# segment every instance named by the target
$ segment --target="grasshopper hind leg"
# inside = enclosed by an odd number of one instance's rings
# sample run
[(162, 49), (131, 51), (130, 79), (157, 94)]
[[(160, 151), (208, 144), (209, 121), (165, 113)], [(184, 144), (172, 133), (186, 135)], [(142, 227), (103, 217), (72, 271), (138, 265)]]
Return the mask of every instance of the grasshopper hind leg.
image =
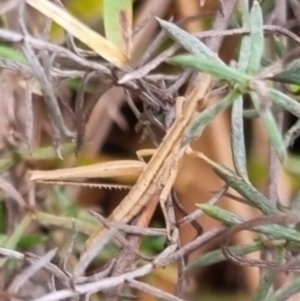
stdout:
[(172, 230), (173, 224), (168, 213), (168, 211), (166, 205), (167, 200), (169, 195), (177, 176), (177, 170), (173, 168), (168, 175), (166, 179), (167, 179), (161, 192), (159, 200), (161, 209), (164, 216), (166, 227), (168, 240), (172, 242)]

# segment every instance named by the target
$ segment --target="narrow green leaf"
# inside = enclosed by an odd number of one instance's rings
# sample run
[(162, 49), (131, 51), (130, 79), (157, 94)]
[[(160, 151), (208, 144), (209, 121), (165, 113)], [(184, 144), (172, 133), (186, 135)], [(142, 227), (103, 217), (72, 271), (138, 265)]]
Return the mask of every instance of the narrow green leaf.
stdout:
[[(258, 118), (259, 116), (259, 114), (256, 109), (245, 109), (243, 112), (243, 117), (251, 119), (254, 118)], [(284, 111), (285, 109), (283, 107), (279, 107), (279, 106), (273, 104), (270, 109), (273, 114), (276, 114)]]
[(194, 70), (210, 73), (212, 75), (221, 80), (225, 80), (233, 84), (239, 84), (246, 88), (248, 81), (252, 80), (250, 76), (220, 63), (216, 60), (203, 55), (194, 56), (190, 55), (178, 55), (167, 60), (167, 62), (174, 65), (178, 65), (186, 68), (190, 68)]
[(285, 146), (283, 142), (283, 139), (280, 133), (274, 117), (271, 111), (267, 107), (262, 105), (262, 101), (255, 92), (251, 92), (251, 98), (254, 105), (259, 114), (262, 119), (267, 136), (269, 140), (271, 146), (276, 153), (279, 159), (283, 162), (285, 159), (287, 155)]
[(277, 90), (273, 89), (268, 89), (268, 96), (274, 103), (278, 108), (283, 108), (292, 114), (300, 118), (300, 104), (295, 100), (289, 96)]
[(246, 159), (245, 140), (244, 135), (243, 112), (243, 97), (239, 96), (237, 100), (233, 104), (231, 115), (231, 143), (233, 160), (236, 172), (241, 177), (246, 180), (248, 180), (247, 163)]
[(296, 138), (299, 136), (300, 132), (300, 119), (298, 119), (296, 123), (284, 134), (283, 141), (285, 147), (288, 148), (288, 147), (293, 145)]
[(261, 3), (261, 8), (263, 12), (263, 15), (266, 16), (273, 8), (275, 4), (275, 1), (277, 0), (262, 0)]
[(274, 43), (274, 47), (276, 55), (280, 58), (283, 58), (286, 54), (287, 56), (287, 52), (288, 52), (285, 46), (281, 40), (276, 36), (274, 36), (276, 35), (272, 36)]
[(115, 1), (107, 0), (103, 0), (103, 14), (105, 33), (107, 39), (111, 42), (115, 44), (126, 56), (130, 57), (131, 52), (132, 48), (132, 18), (133, 0), (121, 0)]
[[(57, 159), (57, 156), (54, 150), (52, 145), (51, 147), (47, 147), (39, 148), (32, 150), (31, 155), (28, 151), (28, 149), (20, 149), (16, 151), (16, 153), (11, 152), (6, 154), (4, 157), (0, 159), (0, 174), (6, 171), (22, 160), (26, 161), (35, 160), (48, 160)], [(62, 156), (66, 156), (71, 154), (75, 149), (75, 144), (73, 143), (69, 143), (67, 144), (63, 144), (61, 147), (61, 152)]]
[(26, 235), (28, 236), (21, 237), (20, 241), (18, 243), (18, 248), (27, 249), (29, 249), (39, 244), (47, 241), (49, 237), (45, 235)]
[[(278, 240), (285, 239), (285, 240), (295, 242), (299, 244), (300, 242), (300, 233), (295, 229), (280, 225), (264, 225), (260, 226), (253, 227), (253, 231), (267, 235), (269, 235)], [(207, 215), (219, 221), (228, 226), (232, 226), (240, 224), (246, 221), (237, 215), (231, 212), (216, 206), (208, 204), (197, 204), (197, 208), (198, 207)]]
[(202, 210), (205, 214), (221, 222), (227, 226), (233, 226), (245, 222), (245, 220), (241, 217), (232, 212), (229, 211), (221, 208), (217, 206), (206, 203), (207, 204), (196, 204), (196, 206)]
[[(248, 67), (250, 56), (251, 58), (251, 40), (249, 35), (244, 35), (242, 38), (239, 54), (238, 65), (238, 70), (242, 71), (246, 71)], [(239, 10), (242, 16), (242, 24), (244, 28), (250, 28), (249, 4), (249, 0), (242, 0), (240, 1), (239, 2)]]
[(0, 247), (4, 247), (8, 239), (9, 238), (5, 235), (2, 235), (1, 233), (0, 238)]
[[(47, 160), (54, 159), (58, 158), (52, 146), (48, 147), (44, 147), (36, 149), (31, 152), (31, 154), (26, 150), (24, 150), (18, 151), (18, 155), (24, 160)], [(62, 156), (65, 156), (69, 155), (74, 152), (75, 148), (75, 144), (73, 143), (68, 143), (61, 145), (61, 152)]]
[(235, 190), (244, 197), (250, 202), (257, 208), (262, 211), (265, 215), (269, 216), (278, 214), (276, 207), (262, 194), (254, 187), (251, 184), (251, 183), (238, 176), (225, 166), (221, 164), (218, 164), (212, 161), (203, 155), (201, 158), (207, 162), (211, 166), (214, 171), (224, 182)]
[(182, 145), (184, 145), (195, 139), (200, 136), (207, 125), (219, 114), (228, 108), (241, 94), (241, 92), (236, 88), (234, 88), (224, 99), (220, 101), (215, 104), (197, 115), (185, 132), (182, 141)]
[[(276, 272), (273, 270), (266, 270), (261, 278), (259, 286), (257, 289), (253, 300), (256, 301), (265, 301), (267, 295), (272, 285), (275, 278)], [(274, 252), (275, 254), (275, 262), (280, 263), (283, 261), (284, 255), (285, 253), (284, 248), (276, 248), (278, 249)]]
[(154, 237), (148, 238), (150, 237), (146, 237), (142, 240), (141, 247), (141, 251), (146, 253), (149, 254), (156, 254), (160, 252), (164, 249), (164, 247), (167, 242), (167, 241), (166, 237), (162, 237)]
[[(244, 133), (243, 110), (243, 96), (241, 95), (233, 104), (231, 115), (231, 142), (233, 161), (237, 174), (246, 180), (248, 180), (247, 164), (246, 157), (245, 142)], [(243, 72), (247, 70), (250, 57), (251, 57), (251, 40), (249, 34), (242, 37), (241, 45), (239, 53), (239, 57), (237, 66), (238, 70)], [(249, 0), (240, 0), (239, 3), (239, 10), (242, 16), (242, 24), (244, 28), (250, 28), (249, 11)]]
[(246, 71), (250, 74), (256, 74), (258, 71), (260, 67), (262, 57), (264, 48), (264, 44), (263, 21), (263, 16), (261, 8), (258, 2), (254, 1), (252, 8), (250, 12), (250, 29), (251, 51), (251, 55), (249, 59), (248, 70)]
[(63, 214), (65, 216), (71, 216), (77, 218), (78, 218), (78, 206), (75, 205), (74, 202), (71, 202), (68, 196), (62, 188), (63, 187), (53, 187), (52, 190), (54, 199), (55, 199), (57, 206)]
[[(4, 244), (4, 248), (11, 249), (15, 249), (18, 244), (24, 233), (28, 227), (31, 221), (31, 218), (29, 214), (26, 214), (22, 220), (16, 227), (14, 230), (14, 231), (10, 237), (6, 240)], [(3, 267), (7, 260), (7, 258), (0, 258), (0, 269)]]
[[(226, 261), (227, 259), (222, 251), (223, 250), (218, 249), (207, 253), (202, 255), (198, 258), (197, 258), (187, 265), (186, 270), (187, 271), (189, 271), (195, 269), (212, 265), (221, 262)], [(264, 244), (261, 242), (256, 242), (246, 245), (241, 245), (230, 247), (231, 252), (238, 256), (246, 255), (247, 254), (261, 250), (265, 248)]]
[(300, 59), (296, 59), (298, 60), (295, 60), (290, 64), (285, 67), (282, 71), (273, 76), (268, 79), (270, 79), (274, 81), (289, 84), (294, 84), (299, 86), (300, 84)]
[(265, 301), (282, 301), (287, 300), (292, 296), (300, 291), (300, 277), (297, 277), (297, 278), (290, 280), (279, 289), (271, 296), (265, 299)]
[(271, 146), (275, 151), (277, 153), (278, 157), (281, 161), (282, 162), (284, 161), (287, 155), (285, 146), (283, 142), (283, 139), (280, 133), (275, 119), (273, 115), (269, 109), (264, 115), (263, 119), (266, 132)]
[(29, 214), (27, 214), (18, 225), (12, 234), (9, 238), (5, 245), (5, 247), (10, 249), (14, 249), (17, 245), (22, 236), (29, 225), (31, 221), (31, 218)]
[[(204, 55), (208, 57), (215, 57), (215, 54), (203, 43), (198, 39), (182, 29), (173, 23), (157, 18), (158, 21), (162, 28), (164, 28), (172, 39), (173, 39), (184, 48), (189, 52), (195, 55)], [(222, 64), (224, 64), (220, 59), (216, 58), (216, 60), (220, 62)]]
[(76, 230), (81, 233), (88, 235), (92, 233), (97, 229), (97, 225), (95, 224), (91, 224), (90, 222), (86, 222), (81, 220), (70, 217), (60, 216), (54, 215), (39, 211), (38, 210), (35, 214), (35, 216), (36, 220), (41, 224), (45, 226), (53, 226), (71, 230), (73, 229), (73, 221), (75, 224)]
[(19, 63), (28, 65), (28, 61), (27, 60), (22, 52), (14, 49), (13, 47), (2, 44), (0, 44), (0, 57), (1, 57), (12, 60), (13, 61)]

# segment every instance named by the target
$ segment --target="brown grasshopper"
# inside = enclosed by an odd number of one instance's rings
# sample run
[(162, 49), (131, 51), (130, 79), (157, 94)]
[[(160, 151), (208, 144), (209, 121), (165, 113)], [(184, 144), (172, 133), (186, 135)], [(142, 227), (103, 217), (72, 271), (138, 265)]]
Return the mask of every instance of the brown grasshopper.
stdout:
[[(126, 196), (108, 218), (108, 222), (119, 222), (128, 223), (134, 218), (147, 203), (150, 198), (154, 195), (160, 195), (160, 202), (166, 221), (169, 238), (170, 236), (170, 229), (164, 204), (177, 176), (180, 165), (181, 159), (189, 148), (189, 145), (182, 146), (181, 141), (183, 134), (190, 123), (197, 108), (198, 101), (204, 99), (210, 90), (213, 78), (209, 75), (203, 75), (200, 85), (193, 90), (185, 99), (182, 107), (180, 104), (184, 99), (179, 97), (176, 102), (177, 106), (177, 116), (173, 124), (168, 131), (161, 144), (154, 152), (148, 164), (138, 161), (118, 161), (83, 167), (56, 171), (33, 171), (30, 179), (37, 182), (52, 183), (62, 183), (69, 184), (76, 179), (86, 177), (84, 178), (99, 177), (108, 177), (109, 174), (120, 175), (121, 171), (126, 173), (130, 169), (140, 173), (137, 181)], [(87, 253), (89, 248), (93, 246), (105, 234), (107, 230), (104, 226), (100, 226), (98, 230), (88, 238), (85, 244), (85, 250), (81, 256), (82, 258)], [(139, 155), (145, 153), (140, 151)], [(58, 176), (60, 174), (65, 176)]]
[(101, 178), (112, 178), (120, 176), (139, 176), (142, 172), (146, 165), (146, 163), (142, 161), (134, 160), (117, 160), (108, 162), (93, 164), (85, 166), (70, 168), (48, 171), (41, 171), (39, 170), (31, 171), (31, 180), (35, 182), (43, 183), (47, 184), (66, 185), (70, 185), (77, 186), (103, 188), (129, 189), (131, 186), (128, 185), (93, 183), (86, 182), (86, 180)]

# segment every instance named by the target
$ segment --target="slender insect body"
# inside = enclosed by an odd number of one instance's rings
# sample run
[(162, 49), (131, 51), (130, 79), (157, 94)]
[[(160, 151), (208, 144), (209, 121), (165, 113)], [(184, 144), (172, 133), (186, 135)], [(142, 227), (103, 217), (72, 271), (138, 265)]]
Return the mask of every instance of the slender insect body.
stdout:
[[(196, 110), (199, 100), (204, 98), (209, 91), (211, 84), (213, 78), (209, 75), (204, 75), (200, 86), (194, 89), (185, 102), (181, 97), (176, 102), (176, 110), (180, 104), (185, 103), (184, 108), (180, 108), (180, 112), (171, 126), (159, 147), (155, 151), (148, 164), (138, 161), (117, 161), (104, 163), (97, 167), (85, 166), (85, 178), (97, 177), (120, 176), (129, 171), (139, 175), (135, 185), (131, 188), (129, 192), (113, 212), (107, 220), (111, 222), (122, 222), (126, 223), (132, 220), (148, 202), (151, 197), (158, 195), (163, 212), (165, 216), (169, 239), (170, 237), (170, 225), (164, 204), (170, 192), (175, 180), (181, 163), (181, 159), (189, 145), (182, 145), (181, 140), (184, 132), (191, 121)], [(78, 175), (79, 168), (73, 173), (74, 169), (68, 169), (61, 172), (61, 178), (59, 173), (43, 172), (44, 174), (37, 171), (32, 173), (31, 179), (36, 182), (43, 180), (49, 183), (49, 181), (74, 181)], [(100, 226), (95, 233), (91, 235), (85, 244), (85, 250), (80, 257), (84, 258), (89, 249), (101, 239), (107, 230), (104, 226)], [(79, 175), (82, 179), (83, 174)], [(97, 176), (100, 174), (101, 169), (101, 176)], [(92, 172), (89, 168), (93, 169)]]

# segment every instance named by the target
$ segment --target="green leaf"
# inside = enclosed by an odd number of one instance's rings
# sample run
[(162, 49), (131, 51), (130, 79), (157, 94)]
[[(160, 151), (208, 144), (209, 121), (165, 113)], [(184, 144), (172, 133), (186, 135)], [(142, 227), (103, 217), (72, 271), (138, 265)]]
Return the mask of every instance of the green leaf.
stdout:
[(97, 224), (93, 224), (89, 222), (87, 222), (71, 217), (62, 216), (54, 215), (39, 211), (38, 211), (36, 212), (35, 213), (35, 217), (38, 222), (43, 225), (48, 227), (51, 226), (57, 227), (65, 229), (72, 230), (73, 228), (73, 221), (75, 224), (76, 230), (81, 233), (88, 235), (89, 235), (94, 232), (97, 228)]
[(294, 84), (299, 86), (300, 84), (300, 59), (296, 59), (298, 60), (295, 60), (284, 69), (280, 72), (273, 76), (268, 79), (270, 79), (274, 81), (289, 84)]
[(27, 60), (21, 51), (15, 50), (13, 47), (2, 44), (0, 44), (0, 57), (6, 58), (18, 63), (20, 63), (28, 65), (28, 61)]
[(251, 183), (238, 176), (225, 166), (221, 164), (217, 164), (206, 157), (206, 156), (202, 155), (201, 158), (211, 166), (214, 171), (224, 182), (235, 190), (244, 197), (257, 208), (262, 211), (265, 215), (269, 216), (278, 214), (277, 210), (273, 203), (272, 203), (262, 194), (254, 187), (251, 184)]
[(197, 115), (189, 126), (184, 134), (182, 141), (182, 145), (184, 145), (195, 139), (200, 136), (207, 125), (219, 114), (228, 108), (241, 94), (241, 92), (237, 89), (239, 88), (235, 88), (222, 100), (218, 102), (212, 106), (206, 109)]
[[(53, 149), (53, 145), (49, 147), (38, 148), (33, 150), (32, 150), (31, 154), (29, 153), (27, 149), (20, 149), (16, 151), (16, 153), (11, 152), (6, 154), (3, 158), (0, 159), (0, 174), (11, 168), (13, 166), (22, 160), (26, 161), (37, 160), (48, 160), (57, 159), (57, 155)], [(73, 143), (66, 143), (68, 144), (63, 144), (61, 147), (61, 152), (62, 156), (66, 156), (71, 154), (75, 149), (75, 144)]]
[(292, 296), (300, 291), (300, 277), (296, 277), (295, 279), (292, 279), (282, 286), (271, 296), (266, 298), (265, 301), (282, 301), (287, 300)]
[[(79, 88), (81, 85), (82, 79), (80, 78), (76, 78), (68, 80), (68, 88), (72, 91), (77, 92)], [(87, 83), (85, 86), (85, 90), (84, 88), (85, 93), (92, 93), (94, 90), (94, 88), (92, 84), (91, 83)]]
[(261, 3), (261, 8), (264, 16), (266, 16), (273, 8), (275, 4), (275, 1), (277, 0), (262, 0)]
[(4, 247), (8, 239), (7, 235), (4, 235), (0, 234), (0, 247)]
[(267, 91), (268, 96), (278, 108), (283, 108), (292, 114), (300, 118), (300, 104), (292, 98), (289, 96), (277, 90), (273, 89), (268, 89), (268, 93)]
[(299, 135), (300, 131), (300, 119), (298, 119), (296, 123), (285, 133), (283, 138), (283, 142), (286, 148), (289, 148), (287, 147), (292, 146), (295, 140)]
[(202, 55), (195, 56), (189, 55), (178, 55), (167, 60), (167, 62), (174, 65), (178, 65), (186, 68), (190, 68), (194, 70), (210, 73), (212, 75), (221, 80), (225, 80), (233, 84), (239, 84), (243, 87), (246, 87), (251, 78), (250, 76), (239, 71), (222, 64), (215, 59)]
[[(26, 214), (22, 220), (16, 227), (10, 237), (9, 236), (5, 242), (3, 247), (9, 249), (15, 249), (17, 246), (24, 233), (28, 227), (31, 221), (31, 216), (28, 214)], [(0, 269), (3, 267), (6, 262), (8, 258), (0, 258)]]
[(277, 124), (273, 115), (269, 108), (265, 107), (257, 94), (253, 92), (251, 92), (251, 98), (255, 107), (258, 112), (259, 113), (264, 125), (265, 130), (271, 146), (276, 153), (279, 159), (283, 162), (287, 156), (286, 151), (285, 145), (284, 145), (282, 136), (279, 131)]
[(29, 225), (31, 221), (31, 218), (29, 214), (27, 214), (23, 219), (17, 226), (12, 234), (7, 241), (5, 245), (6, 248), (13, 249), (16, 247), (23, 235), (25, 231)]
[(141, 246), (141, 250), (148, 253), (153, 254), (160, 252), (163, 250), (164, 246), (166, 243), (166, 238), (164, 237), (145, 237), (147, 238), (143, 239)]
[[(243, 117), (251, 119), (254, 118), (258, 118), (259, 116), (259, 114), (256, 109), (245, 109), (243, 112)], [(273, 114), (276, 114), (281, 112), (284, 111), (284, 108), (273, 104), (270, 109)]]
[[(251, 40), (249, 35), (244, 35), (242, 38), (241, 45), (239, 53), (238, 66), (238, 70), (242, 71), (246, 71), (248, 67), (250, 56), (251, 58)], [(241, 12), (242, 16), (242, 24), (244, 28), (250, 28), (249, 9), (249, 1), (247, 0), (242, 0), (240, 1), (239, 2), (239, 11)]]
[(133, 0), (121, 0), (115, 1), (107, 0), (103, 0), (103, 13), (105, 33), (107, 39), (111, 42), (115, 44), (126, 56), (130, 57), (132, 46), (132, 16)]
[(259, 96), (254, 92), (251, 92), (250, 94), (253, 103), (262, 120), (263, 124), (269, 140), (271, 146), (277, 155), (279, 159), (283, 162), (287, 156), (285, 145), (284, 145), (281, 133), (280, 133), (275, 119), (274, 116), (271, 111), (268, 107), (264, 105), (263, 100), (261, 100)]
[[(31, 154), (28, 153), (28, 151), (23, 151), (17, 153), (22, 157), (23, 160), (45, 160), (56, 159), (57, 157), (56, 153), (53, 149), (53, 146), (47, 147), (49, 146), (45, 147), (39, 148), (33, 150)], [(66, 143), (62, 145), (61, 146), (61, 152), (62, 156), (67, 156), (74, 152), (75, 148), (75, 144), (73, 143)]]
[[(157, 19), (161, 26), (162, 27), (167, 31), (171, 38), (172, 38), (179, 44), (189, 52), (195, 55), (204, 55), (208, 57), (214, 57), (215, 55), (207, 46), (198, 39), (180, 28), (176, 25), (171, 22), (170, 22), (157, 18)], [(220, 59), (216, 59), (222, 64), (224, 64)]]
[(44, 15), (58, 24), (67, 31), (87, 46), (93, 50), (106, 60), (111, 63), (118, 68), (122, 68), (127, 63), (128, 59), (123, 52), (119, 50), (117, 46), (106, 39), (96, 31), (92, 29), (69, 13), (63, 8), (49, 1), (33, 0), (27, 0), (26, 3)]
[(18, 243), (18, 248), (27, 249), (31, 248), (35, 246), (48, 240), (48, 237), (44, 235), (30, 235), (26, 236), (23, 236)]
[(271, 111), (269, 110), (263, 114), (263, 120), (266, 132), (271, 146), (275, 151), (282, 162), (284, 161), (287, 155), (285, 146), (283, 142), (283, 139), (279, 131), (277, 124), (273, 115)]
[[(286, 239), (284, 240), (295, 242), (299, 244), (300, 242), (300, 233), (295, 229), (280, 225), (263, 225), (259, 226), (253, 227), (253, 231), (274, 237), (276, 239)], [(240, 224), (246, 221), (234, 213), (233, 213), (216, 206), (208, 204), (197, 204), (197, 208), (198, 207), (207, 215), (223, 223), (228, 226), (232, 226)]]
[[(259, 286), (257, 289), (253, 300), (256, 301), (263, 301), (265, 300), (267, 295), (270, 290), (275, 279), (276, 272), (273, 270), (268, 270), (262, 275)], [(283, 261), (285, 252), (284, 248), (278, 248), (275, 252), (275, 262), (280, 263)]]
[(283, 58), (286, 54), (287, 56), (287, 50), (285, 46), (281, 40), (276, 36), (274, 36), (276, 35), (272, 36), (274, 43), (274, 47), (276, 55), (280, 58)]
[(63, 187), (53, 187), (52, 191), (54, 196), (54, 198), (57, 204), (57, 206), (63, 214), (65, 216), (70, 216), (76, 218), (78, 218), (78, 212), (77, 208), (75, 204), (71, 202), (68, 196), (64, 191)]
[(248, 70), (246, 71), (250, 74), (256, 74), (260, 67), (262, 57), (264, 48), (264, 44), (263, 21), (263, 16), (261, 8), (258, 2), (254, 1), (250, 14), (250, 29), (251, 51), (251, 55), (249, 59)]
[(246, 158), (245, 141), (244, 133), (243, 114), (243, 98), (241, 94), (233, 104), (231, 115), (231, 142), (233, 161), (237, 174), (244, 179), (248, 181), (247, 162)]
[[(212, 265), (221, 262), (226, 261), (227, 259), (222, 251), (223, 250), (216, 250), (212, 251), (202, 255), (187, 265), (186, 270), (187, 271), (189, 271), (195, 269)], [(261, 250), (265, 248), (264, 244), (261, 242), (256, 242), (247, 245), (243, 245), (230, 247), (231, 252), (238, 256), (246, 255), (247, 254)]]

